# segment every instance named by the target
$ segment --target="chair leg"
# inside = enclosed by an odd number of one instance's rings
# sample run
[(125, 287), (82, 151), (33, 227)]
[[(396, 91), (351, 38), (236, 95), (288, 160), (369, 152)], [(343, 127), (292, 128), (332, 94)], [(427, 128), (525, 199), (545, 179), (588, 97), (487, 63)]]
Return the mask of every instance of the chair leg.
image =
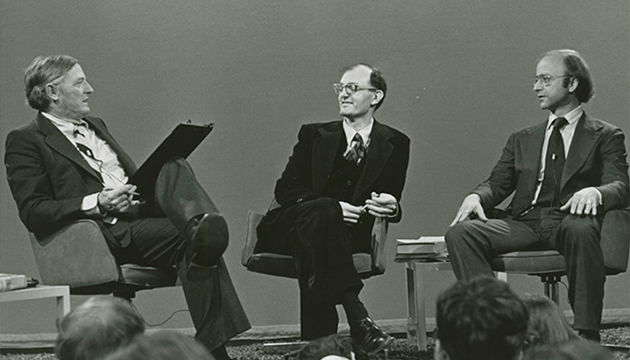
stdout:
[(552, 299), (555, 303), (559, 305), (559, 289), (558, 284), (561, 280), (561, 276), (555, 275), (542, 275), (541, 280), (544, 284), (544, 292), (546, 296)]

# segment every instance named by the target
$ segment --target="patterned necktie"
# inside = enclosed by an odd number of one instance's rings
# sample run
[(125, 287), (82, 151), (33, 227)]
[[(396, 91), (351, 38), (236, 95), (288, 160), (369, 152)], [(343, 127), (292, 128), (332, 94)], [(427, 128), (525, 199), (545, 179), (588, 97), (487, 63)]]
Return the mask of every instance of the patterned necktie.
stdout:
[(88, 132), (86, 122), (80, 123), (74, 123), (74, 129), (73, 133), (77, 147), (82, 153), (95, 160), (96, 160), (93, 152), (89, 146), (86, 136)]
[(356, 133), (353, 138), (350, 145), (343, 155), (345, 159), (358, 165), (364, 156), (365, 156), (366, 150), (363, 140), (359, 133)]
[(557, 207), (561, 205), (560, 196), (560, 183), (565, 161), (565, 153), (563, 139), (559, 130), (568, 124), (565, 118), (561, 117), (555, 119), (552, 124), (553, 129), (548, 144), (545, 163), (545, 172), (538, 203), (553, 207)]

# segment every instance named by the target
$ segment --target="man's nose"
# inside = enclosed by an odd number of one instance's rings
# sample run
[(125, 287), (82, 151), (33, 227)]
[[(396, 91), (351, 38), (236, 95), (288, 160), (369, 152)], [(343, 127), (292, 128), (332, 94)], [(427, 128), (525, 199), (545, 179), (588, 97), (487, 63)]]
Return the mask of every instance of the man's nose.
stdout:
[(91, 85), (87, 82), (84, 84), (86, 85), (84, 91), (87, 93), (93, 93), (94, 90)]

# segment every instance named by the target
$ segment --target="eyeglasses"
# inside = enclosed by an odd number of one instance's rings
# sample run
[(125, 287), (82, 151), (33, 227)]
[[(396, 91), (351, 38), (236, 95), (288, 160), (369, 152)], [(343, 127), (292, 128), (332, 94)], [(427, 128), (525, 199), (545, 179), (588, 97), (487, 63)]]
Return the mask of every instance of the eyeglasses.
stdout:
[(358, 84), (354, 83), (345, 84), (341, 83), (334, 83), (333, 86), (335, 93), (340, 94), (345, 89), (348, 94), (353, 94), (358, 91), (361, 90), (368, 90), (373, 91), (379, 89), (373, 88), (361, 88)]
[(536, 85), (540, 80), (544, 86), (547, 87), (551, 85), (551, 84), (555, 79), (567, 77), (572, 77), (572, 75), (550, 76), (552, 75), (537, 75), (539, 76), (535, 76), (533, 81), (533, 85)]

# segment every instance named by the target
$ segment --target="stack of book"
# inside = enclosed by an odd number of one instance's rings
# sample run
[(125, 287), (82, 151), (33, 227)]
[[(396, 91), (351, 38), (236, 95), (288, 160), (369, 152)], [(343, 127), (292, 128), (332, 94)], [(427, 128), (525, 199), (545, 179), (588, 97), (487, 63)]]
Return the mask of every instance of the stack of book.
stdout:
[(448, 260), (448, 253), (445, 241), (443, 236), (424, 236), (417, 239), (398, 239), (396, 248), (397, 255), (403, 257), (425, 257), (428, 259), (442, 260), (443, 261)]
[(0, 273), (0, 292), (26, 288), (28, 284), (27, 282), (27, 278), (25, 275), (13, 274), (4, 274)]

